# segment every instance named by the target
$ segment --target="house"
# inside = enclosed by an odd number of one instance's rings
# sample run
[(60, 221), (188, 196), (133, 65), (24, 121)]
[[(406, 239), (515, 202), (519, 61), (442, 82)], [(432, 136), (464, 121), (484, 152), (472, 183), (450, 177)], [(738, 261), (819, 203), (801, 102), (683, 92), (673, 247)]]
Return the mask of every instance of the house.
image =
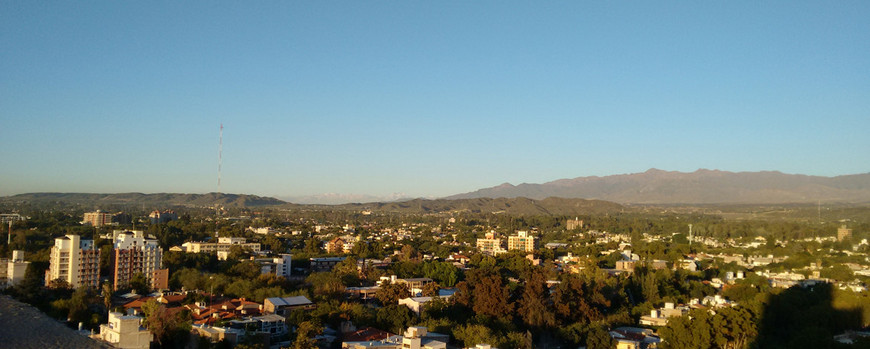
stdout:
[(223, 327), (214, 327), (202, 324), (193, 324), (191, 327), (192, 332), (196, 332), (199, 336), (208, 338), (213, 344), (224, 340), (234, 346), (244, 337), (246, 331), (238, 329)]
[(137, 316), (126, 316), (120, 313), (114, 312), (110, 312), (107, 324), (100, 325), (99, 339), (112, 344), (115, 348), (144, 349), (148, 349), (152, 340), (152, 334), (146, 329), (141, 326), (141, 322), (142, 318)]
[(276, 297), (266, 298), (264, 301), (263, 312), (267, 314), (273, 314), (284, 315), (289, 314), (290, 311), (298, 309), (303, 309), (308, 310), (313, 309), (317, 306), (304, 296), (297, 296), (293, 297)]
[(275, 343), (288, 336), (289, 333), (286, 324), (286, 320), (284, 316), (273, 314), (264, 315), (235, 320), (230, 320), (230, 328), (252, 332), (256, 334), (263, 334), (268, 335), (270, 343)]
[(310, 258), (310, 268), (312, 272), (326, 272), (330, 271), (338, 264), (345, 260), (345, 257), (323, 257), (321, 258)]
[[(433, 297), (411, 297), (407, 298), (401, 299), (398, 302), (399, 305), (405, 305), (415, 313), (418, 315), (420, 315), (424, 305), (425, 304), (433, 300)], [(440, 297), (443, 299), (446, 299), (450, 297)]]
[(449, 339), (448, 335), (429, 332), (426, 327), (409, 327), (405, 332), (403, 336), (391, 336), (385, 339), (380, 340), (358, 341), (344, 341), (341, 348), (350, 349), (446, 349)]
[(326, 247), (327, 254), (328, 253), (343, 253), (344, 251), (344, 247), (345, 241), (339, 237), (337, 237), (327, 242)]
[(649, 329), (630, 327), (620, 327), (609, 331), (610, 336), (617, 342), (616, 349), (652, 349), (657, 348), (662, 339), (653, 335), (653, 331)]

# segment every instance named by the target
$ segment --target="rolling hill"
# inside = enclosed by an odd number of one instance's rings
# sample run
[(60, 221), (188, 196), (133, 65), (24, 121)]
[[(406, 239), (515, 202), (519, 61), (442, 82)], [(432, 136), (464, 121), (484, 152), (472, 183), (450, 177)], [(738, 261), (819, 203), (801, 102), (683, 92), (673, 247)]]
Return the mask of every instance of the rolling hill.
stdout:
[(508, 198), (523, 197), (535, 199), (554, 197), (595, 199), (630, 204), (758, 204), (831, 202), (848, 203), (870, 203), (870, 173), (829, 177), (788, 174), (774, 171), (754, 172), (732, 172), (702, 169), (689, 173), (665, 171), (652, 169), (642, 173), (616, 175), (601, 177), (582, 177), (558, 180), (541, 184), (527, 184), (513, 185), (508, 183), (467, 193), (450, 196), (444, 199), (495, 198), (503, 197)]

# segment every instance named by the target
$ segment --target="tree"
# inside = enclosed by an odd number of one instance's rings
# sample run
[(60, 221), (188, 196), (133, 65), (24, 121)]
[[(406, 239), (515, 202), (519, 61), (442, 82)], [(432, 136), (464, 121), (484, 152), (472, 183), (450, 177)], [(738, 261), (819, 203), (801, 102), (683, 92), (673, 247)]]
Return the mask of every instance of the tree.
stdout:
[(534, 327), (549, 327), (555, 325), (555, 318), (547, 298), (547, 293), (546, 280), (540, 269), (534, 269), (526, 280), (519, 306), (518, 311), (525, 324)]
[(145, 316), (143, 323), (153, 335), (158, 344), (162, 347), (165, 345), (176, 346), (177, 343), (170, 343), (177, 339), (183, 341), (191, 327), (189, 317), (179, 312), (169, 312), (166, 307), (154, 300), (150, 300), (142, 305), (142, 310)]
[(150, 285), (148, 285), (147, 281), (143, 273), (137, 272), (131, 277), (130, 282), (130, 286), (137, 294), (144, 295), (149, 293), (150, 289)]
[(317, 348), (317, 341), (313, 338), (322, 332), (322, 326), (316, 321), (305, 321), (300, 324), (296, 332), (297, 334), (292, 346), (293, 349), (313, 349)]
[(599, 326), (593, 326), (587, 334), (586, 347), (589, 349), (610, 349), (616, 346), (615, 340), (610, 336), (609, 332), (605, 330)]
[(103, 302), (107, 312), (107, 314), (111, 311), (113, 288), (110, 282), (104, 282), (102, 286), (102, 292)]
[(381, 287), (376, 294), (376, 297), (380, 302), (383, 306), (387, 306), (397, 304), (399, 299), (407, 298), (411, 296), (410, 292), (407, 285), (399, 283), (385, 283), (381, 285)]
[(504, 286), (500, 276), (495, 274), (491, 274), (482, 278), (479, 284), (474, 287), (473, 296), (473, 309), (476, 314), (480, 314), (497, 318), (502, 318), (508, 316), (514, 307), (509, 302), (509, 293), (508, 288)]
[(425, 297), (438, 297), (439, 295), (440, 285), (436, 282), (431, 282), (424, 285), (424, 286), (422, 290), (422, 295)]
[(412, 325), (417, 316), (405, 305), (391, 304), (378, 309), (375, 317), (379, 327), (394, 333), (402, 333), (408, 326)]

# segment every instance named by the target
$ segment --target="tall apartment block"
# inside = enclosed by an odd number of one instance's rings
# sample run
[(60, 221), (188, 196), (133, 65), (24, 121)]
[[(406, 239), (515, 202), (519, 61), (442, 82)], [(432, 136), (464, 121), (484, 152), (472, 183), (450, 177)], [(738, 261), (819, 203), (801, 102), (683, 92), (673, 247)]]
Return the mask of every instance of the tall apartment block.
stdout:
[(100, 227), (106, 225), (110, 225), (114, 216), (112, 213), (104, 212), (100, 210), (95, 211), (97, 212), (85, 212), (82, 223), (91, 225), (95, 227)]
[(527, 231), (518, 231), (516, 236), (508, 236), (508, 250), (519, 250), (527, 252), (531, 252), (535, 250), (537, 242), (537, 238), (533, 236), (529, 235)]
[(128, 287), (131, 279), (137, 273), (142, 273), (146, 280), (147, 284), (152, 285), (155, 272), (161, 269), (163, 251), (156, 240), (152, 239), (146, 239), (143, 231), (115, 231), (113, 234), (113, 245), (115, 257), (114, 282), (114, 289), (116, 290)]
[(53, 280), (60, 279), (65, 281), (73, 288), (84, 286), (95, 288), (99, 287), (99, 268), (100, 250), (94, 247), (94, 240), (82, 240), (80, 236), (76, 235), (67, 235), (63, 237), (55, 239), (55, 243), (50, 252), (50, 266), (46, 273), (45, 279), (47, 286)]
[(839, 229), (838, 227), (837, 237), (838, 241), (841, 241), (852, 238), (852, 229), (848, 228), (847, 227), (846, 225), (842, 225)]

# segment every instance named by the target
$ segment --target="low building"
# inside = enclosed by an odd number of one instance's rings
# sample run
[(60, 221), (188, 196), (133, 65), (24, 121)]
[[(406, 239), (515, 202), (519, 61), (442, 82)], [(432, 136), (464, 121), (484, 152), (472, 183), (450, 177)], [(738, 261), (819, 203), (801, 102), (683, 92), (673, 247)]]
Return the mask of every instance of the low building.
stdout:
[(187, 242), (181, 245), (186, 252), (191, 253), (207, 253), (228, 252), (234, 246), (238, 246), (244, 249), (248, 249), (254, 252), (261, 252), (261, 243), (248, 243), (245, 238), (231, 237), (219, 237), (217, 242)]
[(289, 279), (291, 275), (292, 254), (282, 254), (278, 257), (268, 258), (259, 258), (254, 260), (261, 265), (261, 274), (273, 274), (277, 276), (287, 278)]
[(24, 279), (27, 268), (31, 262), (24, 261), (24, 251), (18, 250), (14, 250), (12, 259), (0, 259), (0, 288), (15, 286)]
[(285, 318), (286, 317), (274, 314), (265, 315), (230, 321), (230, 328), (250, 331), (256, 334), (262, 334), (268, 336), (269, 340), (269, 343), (276, 343), (286, 338), (289, 334)]
[(312, 272), (325, 272), (330, 271), (339, 263), (345, 260), (345, 257), (323, 257), (321, 258), (310, 258), (310, 268)]
[(298, 309), (303, 309), (308, 310), (313, 309), (317, 306), (304, 296), (297, 296), (293, 297), (277, 297), (265, 298), (263, 306), (263, 312), (267, 314), (273, 314), (284, 315), (289, 314), (290, 311)]
[(114, 312), (110, 312), (107, 324), (100, 325), (99, 339), (111, 344), (117, 348), (142, 349), (148, 349), (152, 340), (152, 334), (148, 330), (141, 326), (141, 317), (129, 315), (129, 316)]
[(339, 237), (336, 237), (326, 243), (326, 249), (327, 253), (343, 253), (344, 251), (345, 240)]
[(357, 341), (346, 341), (342, 343), (342, 348), (349, 349), (446, 349), (449, 341), (449, 336), (444, 334), (429, 332), (426, 327), (409, 327), (405, 332), (403, 336), (391, 336), (385, 339), (379, 340)]

